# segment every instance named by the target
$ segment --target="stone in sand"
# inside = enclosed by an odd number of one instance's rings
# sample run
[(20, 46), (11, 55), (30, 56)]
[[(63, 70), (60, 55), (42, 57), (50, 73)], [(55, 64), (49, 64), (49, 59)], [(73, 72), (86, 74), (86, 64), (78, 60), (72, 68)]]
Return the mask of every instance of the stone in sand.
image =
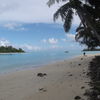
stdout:
[(39, 91), (46, 92), (47, 90), (43, 88), (39, 88)]
[(77, 96), (73, 99), (78, 100), (82, 98), (79, 96)]
[(73, 76), (71, 73), (69, 76)]
[(86, 87), (82, 86), (81, 89), (84, 89)]
[(80, 66), (82, 64), (77, 64)]
[(42, 77), (47, 76), (47, 74), (45, 73), (38, 73), (37, 76)]
[(83, 60), (83, 58), (80, 59)]

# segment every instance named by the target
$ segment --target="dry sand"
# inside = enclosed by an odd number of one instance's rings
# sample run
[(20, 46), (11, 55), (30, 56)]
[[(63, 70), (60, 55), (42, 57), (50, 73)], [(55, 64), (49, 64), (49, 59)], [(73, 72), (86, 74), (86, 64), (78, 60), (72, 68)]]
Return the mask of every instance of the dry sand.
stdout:
[[(89, 56), (84, 56), (76, 57), (71, 59), (58, 62), (42, 67), (29, 70), (19, 71), (4, 75), (0, 75), (0, 100), (74, 100), (75, 96), (80, 96), (81, 98), (86, 100), (86, 98), (88, 98), (83, 95), (86, 89), (89, 89), (89, 87), (88, 83), (90, 80), (86, 75), (89, 63), (92, 59), (95, 56), (91, 55), (87, 55)], [(38, 73), (46, 73), (47, 75), (48, 76), (41, 77), (37, 76)], [(82, 88), (83, 86), (83, 90)], [(82, 58), (84, 59), (81, 59)]]

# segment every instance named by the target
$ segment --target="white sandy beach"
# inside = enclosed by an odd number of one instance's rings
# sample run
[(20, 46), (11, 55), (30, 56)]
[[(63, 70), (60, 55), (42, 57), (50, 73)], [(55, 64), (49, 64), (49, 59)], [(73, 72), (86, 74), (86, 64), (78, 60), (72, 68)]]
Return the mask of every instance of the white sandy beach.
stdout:
[[(85, 91), (85, 90), (90, 88), (88, 84), (88, 83), (90, 80), (86, 75), (89, 63), (92, 59), (95, 56), (91, 55), (87, 55), (89, 56), (84, 56), (76, 57), (71, 59), (62, 61), (47, 65), (47, 66), (36, 68), (29, 70), (19, 71), (4, 75), (0, 75), (0, 100), (74, 100), (75, 96), (79, 96), (83, 99), (84, 99), (88, 98), (83, 95)], [(37, 76), (38, 73), (46, 73), (47, 75), (48, 76), (41, 77)], [(82, 58), (84, 59), (81, 59)]]

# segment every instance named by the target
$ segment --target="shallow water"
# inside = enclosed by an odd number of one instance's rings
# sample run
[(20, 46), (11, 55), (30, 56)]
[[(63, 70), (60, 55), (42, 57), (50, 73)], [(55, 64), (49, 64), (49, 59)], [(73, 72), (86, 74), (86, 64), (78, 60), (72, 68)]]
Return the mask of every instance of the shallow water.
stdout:
[[(67, 53), (66, 53), (62, 50), (56, 50), (54, 51), (39, 51), (30, 53), (14, 54), (0, 54), (0, 74), (3, 73), (5, 73), (18, 70), (29, 68), (39, 67), (41, 65), (47, 64), (52, 62), (66, 59), (76, 56), (80, 55), (81, 54), (83, 53), (80, 51), (74, 50), (70, 51)], [(86, 52), (86, 54), (91, 54), (100, 53), (100, 51), (97, 51), (93, 52)]]

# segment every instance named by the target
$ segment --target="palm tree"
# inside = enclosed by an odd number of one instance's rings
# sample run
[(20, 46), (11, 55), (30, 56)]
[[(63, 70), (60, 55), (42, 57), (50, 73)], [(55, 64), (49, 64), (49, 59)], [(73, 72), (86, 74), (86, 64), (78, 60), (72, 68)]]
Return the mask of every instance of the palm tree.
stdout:
[(100, 41), (100, 36), (96, 29), (95, 21), (92, 20), (94, 19), (92, 19), (90, 14), (87, 10), (84, 5), (86, 5), (82, 2), (80, 1), (82, 0), (49, 0), (48, 4), (50, 7), (53, 3), (58, 2), (59, 3), (61, 1), (68, 1), (68, 2), (58, 9), (54, 15), (54, 20), (55, 20), (59, 18), (60, 15), (61, 17), (64, 22), (64, 28), (66, 32), (68, 32), (71, 26), (74, 13), (77, 13), (81, 21), (81, 22), (85, 28), (90, 28), (91, 32), (90, 30), (91, 34), (95, 35), (98, 40)]
[(86, 0), (86, 2), (87, 2), (93, 6), (95, 6), (95, 9), (100, 9), (100, 0)]
[(75, 37), (76, 41), (80, 43), (81, 44), (85, 44), (88, 48), (88, 50), (93, 50), (95, 47), (100, 46), (100, 42), (98, 41), (94, 35), (92, 35), (89, 28), (85, 29), (85, 28), (80, 26), (80, 27), (77, 28), (77, 33)]

